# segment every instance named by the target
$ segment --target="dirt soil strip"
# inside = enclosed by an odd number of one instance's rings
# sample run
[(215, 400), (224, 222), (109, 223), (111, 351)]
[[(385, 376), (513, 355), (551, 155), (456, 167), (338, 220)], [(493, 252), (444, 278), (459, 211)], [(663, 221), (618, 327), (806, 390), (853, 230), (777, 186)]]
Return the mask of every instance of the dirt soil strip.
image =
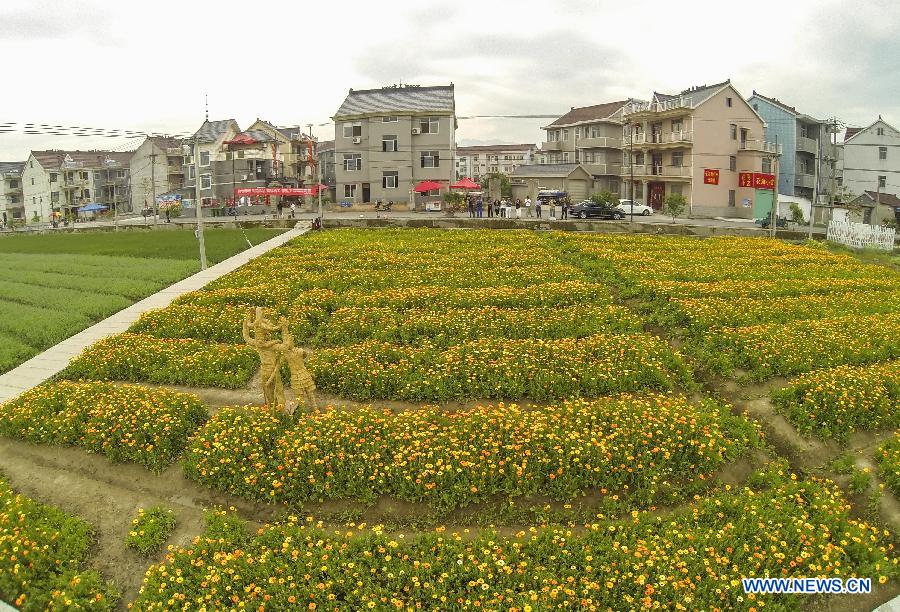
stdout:
[(282, 508), (250, 503), (232, 496), (205, 489), (184, 477), (177, 463), (158, 476), (135, 464), (113, 464), (103, 456), (90, 454), (78, 448), (33, 445), (25, 442), (0, 438), (0, 469), (15, 490), (38, 501), (53, 505), (86, 520), (96, 528), (96, 542), (89, 557), (88, 566), (101, 572), (115, 583), (122, 593), (122, 601), (126, 603), (136, 597), (141, 582), (148, 566), (163, 559), (165, 548), (155, 556), (147, 558), (125, 547), (125, 538), (139, 509), (159, 504), (172, 509), (177, 517), (177, 527), (166, 543), (183, 546), (202, 531), (202, 510), (216, 506), (235, 507), (243, 517), (254, 517), (261, 523), (271, 519)]

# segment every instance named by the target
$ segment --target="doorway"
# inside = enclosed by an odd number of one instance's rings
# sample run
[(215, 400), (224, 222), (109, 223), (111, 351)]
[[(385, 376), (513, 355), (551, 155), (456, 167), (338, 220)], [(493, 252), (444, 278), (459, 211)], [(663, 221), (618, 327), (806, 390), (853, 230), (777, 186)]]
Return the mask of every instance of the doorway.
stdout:
[(362, 183), (362, 203), (369, 203), (371, 199), (371, 194), (370, 183)]
[(662, 208), (665, 190), (664, 186), (665, 184), (661, 182), (650, 182), (648, 186), (649, 195), (648, 199), (648, 203), (653, 209), (658, 210)]

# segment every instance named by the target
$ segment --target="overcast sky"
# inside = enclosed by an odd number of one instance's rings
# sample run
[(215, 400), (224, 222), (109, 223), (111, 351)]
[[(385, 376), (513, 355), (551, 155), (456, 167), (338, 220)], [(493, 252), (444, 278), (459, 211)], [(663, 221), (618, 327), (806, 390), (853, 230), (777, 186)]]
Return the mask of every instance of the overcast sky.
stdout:
[[(676, 2), (581, 0), (412, 2), (188, 1), (161, 0), (127, 2), (0, 0), (0, 53), (6, 68), (0, 93), (0, 121), (183, 133), (193, 132), (203, 120), (204, 94), (208, 94), (210, 119), (235, 118), (243, 128), (259, 117), (280, 125), (327, 123), (350, 88), (371, 88), (400, 82), (424, 85), (455, 83), (458, 115), (561, 114), (570, 108), (632, 97), (647, 98), (653, 90), (669, 92), (730, 79), (746, 98), (755, 89), (817, 117), (837, 116), (851, 125), (868, 125), (880, 114), (897, 127), (900, 121), (900, 3), (877, 0), (759, 0), (738, 5), (722, 1)], [(540, 142), (546, 120), (461, 119), (457, 138), (459, 143)], [(46, 137), (0, 132), (0, 161), (24, 160), (31, 148), (134, 148), (140, 140)], [(332, 139), (333, 126), (316, 125), (314, 134)]]

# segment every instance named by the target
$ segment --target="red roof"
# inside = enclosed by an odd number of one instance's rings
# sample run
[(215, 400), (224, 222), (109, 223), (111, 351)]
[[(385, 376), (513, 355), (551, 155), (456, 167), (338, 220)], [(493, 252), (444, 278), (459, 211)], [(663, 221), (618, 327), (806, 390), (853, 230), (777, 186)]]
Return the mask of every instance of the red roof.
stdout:
[(865, 128), (851, 127), (847, 127), (846, 132), (844, 136), (844, 142), (850, 138)]

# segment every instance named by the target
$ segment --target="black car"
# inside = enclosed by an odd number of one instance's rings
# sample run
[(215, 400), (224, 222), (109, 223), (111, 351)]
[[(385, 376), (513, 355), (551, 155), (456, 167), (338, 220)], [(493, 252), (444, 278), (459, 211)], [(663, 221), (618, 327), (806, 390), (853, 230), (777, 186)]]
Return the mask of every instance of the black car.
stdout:
[(599, 204), (590, 200), (586, 200), (570, 207), (569, 212), (569, 216), (584, 219), (590, 217), (604, 219), (625, 219), (625, 213), (618, 209), (607, 205)]

